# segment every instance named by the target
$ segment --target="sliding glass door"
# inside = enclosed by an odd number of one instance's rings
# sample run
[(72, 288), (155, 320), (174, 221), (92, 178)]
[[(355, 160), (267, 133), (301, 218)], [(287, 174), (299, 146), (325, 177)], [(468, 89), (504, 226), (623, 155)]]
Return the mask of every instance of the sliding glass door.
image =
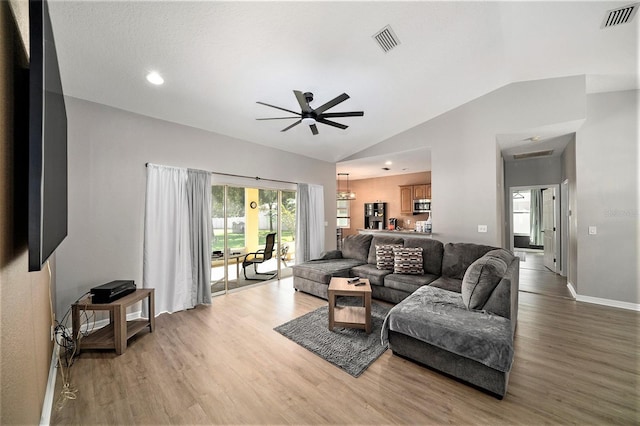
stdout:
[(213, 185), (212, 190), (212, 224), (213, 232), (212, 245), (211, 278), (212, 294), (217, 295), (233, 290), (291, 274), (289, 266), (295, 257), (295, 202), (296, 192), (265, 188), (246, 187), (227, 185)]

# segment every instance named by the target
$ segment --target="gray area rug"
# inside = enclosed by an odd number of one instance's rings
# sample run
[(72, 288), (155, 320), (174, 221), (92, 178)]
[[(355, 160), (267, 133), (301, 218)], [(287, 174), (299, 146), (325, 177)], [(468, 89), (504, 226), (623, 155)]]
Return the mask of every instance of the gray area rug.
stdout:
[[(382, 345), (380, 337), (383, 321), (390, 308), (376, 303), (372, 303), (372, 331), (368, 336), (364, 330), (338, 327), (334, 327), (334, 331), (328, 331), (328, 304), (300, 317), (278, 326), (274, 330), (347, 372), (356, 378), (360, 375), (381, 355), (386, 351), (387, 347)], [(348, 301), (339, 301), (338, 305), (353, 304)]]

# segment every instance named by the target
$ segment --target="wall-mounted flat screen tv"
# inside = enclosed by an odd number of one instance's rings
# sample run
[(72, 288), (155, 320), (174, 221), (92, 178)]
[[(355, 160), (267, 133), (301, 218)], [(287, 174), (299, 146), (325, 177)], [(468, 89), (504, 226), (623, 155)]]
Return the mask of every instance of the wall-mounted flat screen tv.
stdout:
[(46, 261), (67, 235), (68, 230), (67, 219), (68, 214), (67, 197), (67, 118), (56, 51), (47, 2), (42, 0), (29, 0), (30, 54), (29, 68), (28, 149), (28, 227), (29, 271), (41, 270)]

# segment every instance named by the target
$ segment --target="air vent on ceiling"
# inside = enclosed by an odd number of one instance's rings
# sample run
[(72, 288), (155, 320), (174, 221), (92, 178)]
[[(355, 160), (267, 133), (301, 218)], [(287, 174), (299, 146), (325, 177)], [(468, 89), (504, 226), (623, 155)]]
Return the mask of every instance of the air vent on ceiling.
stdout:
[(373, 37), (385, 53), (389, 51), (401, 43), (390, 26), (391, 25), (387, 25), (373, 36)]
[(553, 150), (544, 150), (546, 151), (541, 151), (531, 152), (519, 154), (514, 154), (513, 157), (514, 160), (525, 159), (540, 157), (549, 156), (555, 151)]
[(606, 28), (627, 23), (631, 21), (635, 15), (639, 4), (635, 3), (624, 7), (611, 10), (607, 11), (606, 15), (602, 23), (601, 28)]

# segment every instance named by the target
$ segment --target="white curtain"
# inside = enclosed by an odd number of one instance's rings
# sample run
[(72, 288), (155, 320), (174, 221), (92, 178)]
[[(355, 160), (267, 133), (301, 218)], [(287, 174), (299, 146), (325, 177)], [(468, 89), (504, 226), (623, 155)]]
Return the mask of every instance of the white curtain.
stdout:
[(324, 193), (323, 186), (311, 184), (298, 184), (296, 214), (296, 262), (302, 262), (320, 257), (321, 254), (324, 250), (325, 230), (324, 221)]
[(182, 168), (147, 164), (147, 181), (143, 265), (143, 288), (155, 288), (156, 315), (165, 312), (173, 312), (193, 308), (197, 303), (210, 303), (210, 240), (211, 236), (210, 211), (210, 179)]

